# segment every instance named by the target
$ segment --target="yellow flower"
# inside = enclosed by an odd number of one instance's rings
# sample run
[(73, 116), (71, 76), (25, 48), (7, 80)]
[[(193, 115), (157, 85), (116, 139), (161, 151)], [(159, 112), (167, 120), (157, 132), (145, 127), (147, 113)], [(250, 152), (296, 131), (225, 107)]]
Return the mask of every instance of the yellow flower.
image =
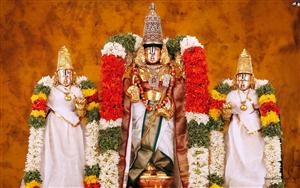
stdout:
[(87, 109), (89, 111), (96, 107), (99, 107), (99, 103), (93, 102), (92, 102), (88, 104)]
[(223, 187), (216, 184), (213, 184), (209, 187), (212, 188), (223, 188)]
[(90, 184), (97, 183), (98, 180), (96, 176), (94, 175), (90, 176), (86, 176), (84, 180), (85, 183)]
[(42, 185), (40, 183), (34, 180), (30, 182), (25, 184), (25, 188), (33, 188), (37, 186), (39, 187)]
[(40, 99), (48, 100), (47, 99), (47, 98), (46, 94), (40, 92), (40, 93), (33, 95), (31, 98), (32, 103), (37, 100)]
[(221, 110), (213, 108), (214, 109), (210, 109), (209, 112), (209, 114), (215, 121), (218, 120), (221, 114)]
[(212, 98), (216, 100), (225, 100), (226, 99), (226, 95), (224, 94), (222, 94), (216, 90), (212, 90), (211, 93)]
[(82, 94), (83, 92), (84, 97), (88, 97), (93, 95), (97, 92), (96, 91), (95, 89), (82, 89)]
[(263, 105), (261, 104), (268, 102), (272, 102), (276, 103), (276, 98), (274, 94), (265, 94), (267, 95), (262, 95), (259, 99), (259, 105)]
[(46, 116), (45, 112), (42, 110), (32, 110), (31, 114), (30, 115), (34, 117), (40, 117), (40, 116), (45, 118)]
[(261, 116), (261, 121), (263, 127), (264, 125), (264, 127), (269, 125), (271, 123), (278, 123), (280, 120), (276, 112), (273, 111), (269, 111), (271, 112), (268, 112), (266, 116)]

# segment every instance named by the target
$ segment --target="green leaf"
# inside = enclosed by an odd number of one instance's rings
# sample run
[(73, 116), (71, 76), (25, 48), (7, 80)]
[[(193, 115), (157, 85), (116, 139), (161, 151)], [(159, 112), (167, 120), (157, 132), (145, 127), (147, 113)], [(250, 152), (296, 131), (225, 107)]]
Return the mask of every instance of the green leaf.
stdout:
[(268, 187), (271, 188), (284, 188), (284, 184), (285, 183), (281, 182), (276, 184), (272, 184)]
[(42, 183), (41, 175), (39, 171), (37, 170), (35, 171), (31, 171), (25, 172), (24, 178), (23, 178), (25, 183), (28, 183), (34, 180), (40, 183)]
[(256, 89), (256, 92), (258, 96), (259, 97), (263, 95), (270, 94), (275, 94), (275, 90), (274, 89), (270, 83), (267, 84), (262, 86)]
[(208, 123), (209, 130), (211, 131), (215, 130), (216, 131), (223, 131), (224, 127), (224, 122), (222, 118), (220, 118), (216, 121), (212, 118), (211, 117)]
[(99, 177), (100, 171), (99, 165), (97, 163), (96, 165), (90, 166), (85, 165), (84, 174), (85, 176), (89, 176), (96, 175), (94, 176)]
[(186, 36), (184, 35), (180, 35), (176, 36), (173, 40), (173, 38), (171, 38), (167, 41), (166, 46), (171, 57), (174, 58), (175, 58), (176, 53), (180, 53), (181, 48), (180, 47), (180, 41)]
[(79, 86), (80, 89), (90, 89), (95, 88), (95, 87), (94, 83), (90, 80), (85, 80), (81, 82)]
[(209, 130), (208, 126), (202, 123), (198, 124), (195, 120), (191, 120), (187, 125), (188, 135), (188, 146), (189, 148), (194, 147), (199, 147), (204, 146), (202, 147), (208, 148), (209, 144)]
[(39, 84), (35, 86), (33, 93), (35, 94), (42, 93), (46, 94), (47, 98), (49, 95), (51, 90), (50, 87), (42, 85), (43, 84)]
[(42, 117), (36, 117), (30, 116), (29, 118), (29, 122), (28, 122), (30, 127), (34, 127), (35, 129), (39, 128), (44, 127), (46, 123), (46, 119)]
[(209, 182), (210, 186), (213, 184), (218, 184), (216, 185), (223, 186), (224, 184), (224, 179), (216, 174), (214, 173), (215, 174), (210, 174), (208, 177)]
[(107, 42), (105, 43), (110, 42), (115, 42), (119, 43), (124, 47), (127, 52), (129, 52), (133, 53), (134, 51), (135, 41), (136, 43), (135, 37), (131, 34), (118, 34), (120, 35), (115, 35), (109, 38)]
[(91, 110), (86, 112), (87, 113), (86, 115), (88, 119), (88, 122), (91, 122), (95, 120), (95, 121), (99, 121), (100, 117), (99, 108), (95, 107)]
[(282, 135), (281, 127), (280, 122), (275, 124), (273, 123), (272, 123), (269, 125), (265, 127), (263, 127), (261, 131), (262, 131), (263, 138), (264, 137), (268, 137), (266, 136), (271, 137), (277, 136), (281, 137)]
[(215, 88), (218, 92), (222, 94), (226, 94), (226, 95), (233, 89), (226, 83), (221, 82), (221, 83), (218, 84)]
[(103, 153), (109, 150), (119, 151), (120, 146), (121, 146), (122, 137), (121, 136), (121, 127), (115, 127), (113, 128), (109, 128), (105, 130), (100, 130), (99, 133), (99, 137), (98, 142), (100, 150), (100, 153)]

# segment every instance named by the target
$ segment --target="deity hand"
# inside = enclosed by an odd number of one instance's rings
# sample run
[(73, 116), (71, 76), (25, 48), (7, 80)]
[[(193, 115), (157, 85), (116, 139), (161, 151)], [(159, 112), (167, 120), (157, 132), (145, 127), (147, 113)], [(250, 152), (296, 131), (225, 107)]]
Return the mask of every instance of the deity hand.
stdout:
[(86, 100), (87, 99), (83, 98), (76, 97), (75, 100), (75, 111), (79, 117), (84, 117), (86, 113), (85, 107), (86, 105)]
[(140, 99), (140, 92), (139, 87), (135, 85), (131, 85), (127, 90), (126, 94), (130, 97), (131, 101), (131, 102), (135, 103), (133, 102), (138, 102)]
[(225, 121), (229, 121), (231, 117), (232, 113), (232, 107), (231, 103), (224, 103), (223, 106), (222, 111), (222, 115)]
[(162, 116), (168, 120), (170, 120), (174, 115), (174, 106), (172, 100), (168, 98), (164, 99), (167, 101), (168, 101), (165, 106), (158, 109), (157, 112), (159, 116)]

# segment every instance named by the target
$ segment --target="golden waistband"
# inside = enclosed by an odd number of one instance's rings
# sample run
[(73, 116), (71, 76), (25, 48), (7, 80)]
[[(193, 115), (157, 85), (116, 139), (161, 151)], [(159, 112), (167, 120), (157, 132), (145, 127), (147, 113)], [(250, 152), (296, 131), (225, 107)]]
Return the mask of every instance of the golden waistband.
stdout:
[(146, 92), (145, 91), (144, 95), (147, 100), (154, 101), (159, 101), (161, 99), (162, 93), (158, 91), (152, 90), (150, 90)]

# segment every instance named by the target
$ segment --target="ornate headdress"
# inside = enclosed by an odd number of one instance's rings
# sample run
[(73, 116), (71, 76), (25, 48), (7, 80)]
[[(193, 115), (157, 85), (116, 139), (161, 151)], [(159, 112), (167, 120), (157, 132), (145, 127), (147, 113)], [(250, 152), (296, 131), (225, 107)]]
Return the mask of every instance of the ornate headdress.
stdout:
[(144, 28), (143, 45), (155, 44), (160, 45), (162, 45), (163, 44), (162, 33), (161, 21), (160, 18), (155, 11), (156, 8), (154, 3), (151, 3), (150, 7), (149, 8), (150, 12), (149, 13), (145, 18), (144, 23)]
[(64, 69), (73, 69), (72, 63), (69, 51), (68, 50), (66, 47), (67, 46), (63, 46), (59, 49), (58, 54), (58, 59), (57, 66), (57, 70)]
[(250, 55), (246, 49), (243, 49), (242, 53), (241, 53), (238, 61), (237, 70), (236, 74), (245, 73), (253, 74), (252, 64), (251, 60), (251, 56)]

